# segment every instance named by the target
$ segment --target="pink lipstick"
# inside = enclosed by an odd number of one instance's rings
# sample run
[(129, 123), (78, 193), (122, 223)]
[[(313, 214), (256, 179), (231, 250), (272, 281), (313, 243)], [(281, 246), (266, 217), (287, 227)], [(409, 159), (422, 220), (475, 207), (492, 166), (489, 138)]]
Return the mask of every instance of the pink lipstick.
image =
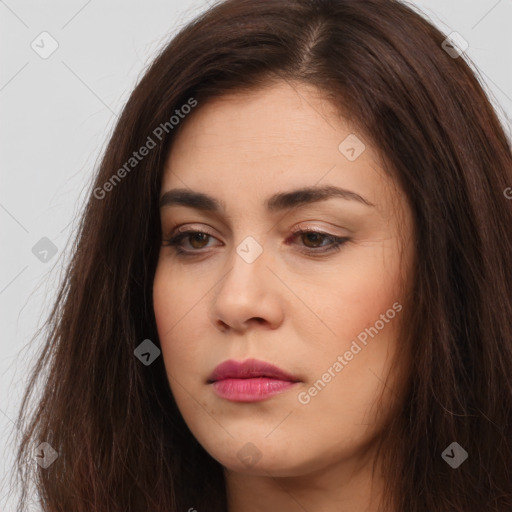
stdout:
[(261, 401), (291, 388), (300, 380), (277, 367), (268, 363), (254, 359), (249, 359), (242, 362), (228, 360), (217, 366), (209, 377), (208, 382), (213, 388), (217, 395), (228, 400), (236, 402), (252, 402)]

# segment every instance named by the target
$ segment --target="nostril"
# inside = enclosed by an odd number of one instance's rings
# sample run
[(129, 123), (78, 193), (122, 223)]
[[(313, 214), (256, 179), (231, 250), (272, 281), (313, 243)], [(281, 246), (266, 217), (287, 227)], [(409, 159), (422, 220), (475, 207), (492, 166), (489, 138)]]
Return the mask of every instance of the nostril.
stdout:
[(219, 327), (223, 332), (227, 330), (228, 329), (228, 325), (224, 322), (221, 320), (220, 320), (217, 322)]

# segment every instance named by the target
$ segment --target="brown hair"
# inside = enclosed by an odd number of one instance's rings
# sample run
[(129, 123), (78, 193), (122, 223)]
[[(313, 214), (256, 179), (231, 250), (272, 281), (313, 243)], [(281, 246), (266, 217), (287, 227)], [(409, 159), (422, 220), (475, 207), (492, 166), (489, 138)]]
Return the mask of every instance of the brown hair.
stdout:
[[(161, 357), (147, 367), (134, 356), (134, 349), (145, 339), (158, 340), (152, 304), (152, 285), (160, 244), (159, 193), (164, 162), (177, 129), (165, 124), (182, 105), (196, 101), (199, 109), (209, 99), (233, 91), (246, 91), (280, 79), (316, 85), (379, 151), (388, 171), (404, 191), (414, 214), (416, 263), (413, 290), (414, 307), (407, 313), (402, 343), (413, 355), (404, 405), (386, 429), (381, 449), (385, 470), (387, 510), (410, 512), (503, 511), (512, 509), (512, 203), (503, 193), (512, 183), (511, 145), (484, 91), (463, 57), (453, 58), (441, 47), (445, 36), (414, 10), (395, 0), (227, 0), (209, 10), (183, 29), (155, 59), (128, 100), (106, 150), (80, 224), (69, 267), (48, 320), (46, 341), (23, 401), (19, 419), (24, 433), (18, 456), (24, 501), (31, 481), (35, 484), (46, 512), (135, 511), (227, 511), (223, 469), (197, 442), (184, 423), (172, 397)], [(35, 440), (48, 442), (60, 455), (46, 470), (26, 463)], [(455, 440), (470, 456), (458, 469), (452, 469), (440, 455)], [(158, 144), (128, 172), (117, 172), (150, 137)], [(39, 380), (44, 379), (42, 396), (31, 406)]]

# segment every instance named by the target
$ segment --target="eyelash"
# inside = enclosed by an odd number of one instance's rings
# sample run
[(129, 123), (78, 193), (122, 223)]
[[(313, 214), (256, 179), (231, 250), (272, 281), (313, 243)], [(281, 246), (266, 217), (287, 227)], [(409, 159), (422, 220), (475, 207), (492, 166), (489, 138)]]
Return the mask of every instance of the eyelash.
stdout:
[[(305, 250), (301, 250), (301, 252), (308, 254), (324, 255), (336, 252), (338, 252), (344, 244), (350, 240), (350, 238), (344, 237), (340, 237), (312, 229), (301, 229), (293, 232), (291, 236), (287, 239), (287, 243), (291, 239), (295, 238), (299, 235), (306, 233), (313, 233), (331, 240), (334, 242), (329, 245), (327, 250), (317, 250), (321, 248), (308, 248)], [(183, 239), (196, 234), (203, 234), (215, 239), (214, 236), (206, 232), (198, 230), (185, 230), (187, 231), (178, 232), (178, 234), (162, 241), (162, 245), (172, 247), (178, 256), (188, 257), (192, 257), (202, 253), (201, 249), (191, 250), (184, 250), (179, 244)]]

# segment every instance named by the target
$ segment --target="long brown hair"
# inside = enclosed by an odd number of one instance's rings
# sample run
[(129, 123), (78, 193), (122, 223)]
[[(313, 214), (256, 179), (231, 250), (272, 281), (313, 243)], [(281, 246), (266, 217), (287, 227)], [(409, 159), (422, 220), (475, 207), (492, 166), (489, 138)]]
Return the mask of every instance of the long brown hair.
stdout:
[[(496, 114), (464, 56), (455, 59), (442, 48), (445, 36), (414, 10), (395, 0), (227, 0), (210, 9), (179, 32), (155, 59), (128, 100), (102, 159), (73, 245), (73, 256), (48, 320), (45, 342), (22, 404), (19, 421), (24, 433), (18, 455), (24, 502), (31, 483), (35, 485), (46, 512), (135, 511), (227, 511), (223, 468), (194, 439), (179, 413), (169, 388), (162, 357), (147, 367), (134, 356), (134, 349), (146, 338), (159, 345), (152, 304), (152, 285), (160, 244), (159, 193), (164, 162), (177, 131), (187, 120), (169, 121), (186, 103), (198, 110), (207, 100), (232, 91), (247, 91), (275, 80), (308, 83), (319, 88), (379, 151), (389, 173), (401, 187), (414, 213), (416, 259), (412, 307), (404, 318), (403, 345), (412, 356), (404, 406), (386, 428), (381, 449), (386, 481), (385, 510), (408, 512), (512, 511), (512, 203), (503, 192), (512, 185), (512, 149)], [(27, 464), (35, 440), (48, 442), (60, 455), (47, 469)], [(455, 441), (468, 453), (468, 459), (454, 470), (441, 455)], [(127, 165), (135, 150), (152, 145), (147, 155)]]

